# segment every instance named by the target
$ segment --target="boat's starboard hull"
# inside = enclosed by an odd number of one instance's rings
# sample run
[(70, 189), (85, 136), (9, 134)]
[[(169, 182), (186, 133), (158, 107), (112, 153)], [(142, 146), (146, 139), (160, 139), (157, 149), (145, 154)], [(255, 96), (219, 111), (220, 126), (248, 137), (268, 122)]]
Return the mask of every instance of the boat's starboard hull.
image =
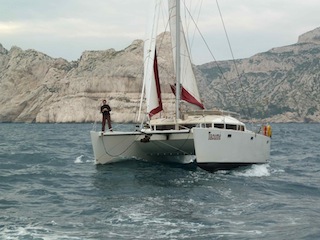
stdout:
[(198, 166), (206, 170), (211, 171), (236, 168), (236, 167), (245, 166), (253, 164), (259, 164), (268, 163), (270, 156), (270, 149), (271, 139), (269, 137), (249, 131), (237, 131), (224, 129), (210, 128), (194, 128), (193, 133), (196, 155), (196, 159)]

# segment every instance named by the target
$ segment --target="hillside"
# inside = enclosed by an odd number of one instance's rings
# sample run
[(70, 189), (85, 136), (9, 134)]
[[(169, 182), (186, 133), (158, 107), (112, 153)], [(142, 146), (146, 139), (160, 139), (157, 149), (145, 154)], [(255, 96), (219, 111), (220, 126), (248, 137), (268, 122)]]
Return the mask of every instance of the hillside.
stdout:
[(320, 27), (300, 36), (297, 43), (289, 46), (274, 48), (269, 51), (257, 54), (249, 58), (234, 61), (229, 61), (214, 63), (208, 63), (198, 67), (202, 73), (207, 88), (204, 92), (205, 99), (212, 105), (223, 108), (227, 108), (255, 118), (266, 118), (270, 121), (285, 122), (289, 121), (300, 122), (320, 121), (320, 100), (319, 96), (320, 90)]
[[(0, 43), (0, 122), (92, 122), (100, 120), (99, 108), (100, 102), (103, 98), (107, 98), (112, 108), (112, 120), (119, 122), (128, 122), (135, 121), (139, 107), (140, 93), (142, 87), (143, 65), (143, 41), (136, 40), (124, 50), (118, 51), (111, 49), (104, 51), (85, 51), (78, 61), (69, 62), (61, 58), (56, 59), (35, 50), (23, 50), (17, 47), (6, 50)], [(196, 67), (196, 72), (201, 81), (199, 87), (207, 108), (217, 107), (239, 112), (244, 116), (271, 121), (282, 122), (292, 121), (297, 122), (320, 122), (320, 98), (318, 97), (320, 89), (320, 72), (319, 68), (320, 50), (320, 27), (300, 36), (297, 43), (289, 46), (278, 47), (266, 52), (257, 54), (249, 58), (232, 61), (212, 62)], [(159, 64), (168, 66), (171, 61), (169, 39), (166, 35), (162, 47), (162, 55), (158, 58)], [(164, 104), (172, 106), (172, 99), (168, 84), (163, 84), (163, 91)], [(161, 77), (168, 80), (172, 78), (173, 69), (161, 71)]]

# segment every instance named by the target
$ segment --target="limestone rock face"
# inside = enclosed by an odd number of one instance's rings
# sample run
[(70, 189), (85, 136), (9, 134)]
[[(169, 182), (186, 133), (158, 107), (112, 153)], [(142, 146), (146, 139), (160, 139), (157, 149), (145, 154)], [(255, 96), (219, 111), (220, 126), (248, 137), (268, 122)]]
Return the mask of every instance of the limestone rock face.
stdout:
[(298, 43), (309, 43), (320, 44), (320, 27), (318, 28), (317, 28), (313, 30), (301, 35), (300, 37), (299, 35)]
[(102, 51), (87, 51), (83, 53), (79, 61), (75, 62), (73, 66), (60, 81), (59, 88), (56, 92), (53, 101), (41, 109), (34, 120), (37, 122), (91, 122), (100, 120), (99, 106), (100, 106), (102, 99), (107, 99), (113, 110), (112, 117), (114, 121), (126, 122), (133, 121), (140, 96), (142, 84), (141, 78), (143, 74), (139, 68), (142, 64), (142, 41), (136, 41), (126, 49), (118, 52), (113, 49)]
[[(103, 51), (85, 51), (77, 61), (69, 62), (61, 58), (52, 58), (40, 52), (33, 50), (24, 51), (16, 46), (7, 51), (0, 43), (0, 122), (88, 122), (101, 121), (100, 106), (102, 100), (106, 98), (112, 109), (112, 122), (133, 122), (137, 120), (141, 96), (143, 73), (143, 40), (136, 40), (128, 47), (120, 51), (110, 49)], [(320, 88), (320, 27), (300, 36), (298, 43), (288, 46), (275, 48), (263, 53), (257, 54), (249, 58), (232, 61), (212, 62), (195, 67), (195, 72), (199, 81), (199, 90), (206, 107), (211, 108), (215, 107), (238, 112), (244, 116), (278, 122), (305, 122), (320, 121), (320, 100), (319, 96)], [(169, 84), (174, 82), (170, 37), (166, 32), (157, 37), (162, 38), (161, 45), (157, 48), (160, 78), (163, 82), (162, 87), (162, 96), (166, 111), (162, 115), (172, 115), (174, 111), (173, 98)]]
[(320, 122), (320, 116), (320, 27), (314, 30), (300, 36), (299, 43), (288, 46), (275, 48), (263, 53), (257, 54), (247, 59), (232, 61), (227, 61), (216, 63), (209, 63), (198, 67), (202, 74), (202, 80), (208, 85), (203, 94), (209, 105), (221, 108), (226, 108), (240, 113), (244, 116), (256, 118), (262, 118), (267, 121), (278, 122)]
[[(136, 40), (125, 49), (120, 51), (109, 49), (105, 51), (85, 51), (78, 61), (69, 62), (63, 59), (55, 59), (34, 50), (24, 51), (17, 47), (12, 47), (9, 52), (0, 45), (0, 85), (1, 89), (0, 102), (0, 122), (38, 122), (42, 123), (49, 122), (90, 122), (101, 121), (100, 106), (103, 99), (107, 99), (112, 109), (112, 121), (119, 122), (132, 122), (137, 120), (141, 96), (143, 73), (143, 40)], [(163, 64), (168, 65), (170, 55), (168, 45), (170, 35), (166, 34), (163, 44), (164, 50), (162, 56), (158, 61)], [(168, 70), (164, 70), (161, 76), (168, 76)], [(164, 99), (169, 88), (164, 88)]]
[(1, 104), (0, 111), (0, 121), (4, 122), (5, 121), (9, 122), (13, 121), (20, 122), (30, 122), (34, 121), (37, 114), (53, 97), (55, 92), (57, 92), (60, 88), (59, 84), (60, 82), (72, 67), (72, 64), (63, 59), (54, 59), (42, 53), (32, 50), (24, 51), (17, 47), (14, 47), (7, 51), (0, 50), (0, 67), (1, 71), (0, 76), (0, 86), (1, 91), (0, 100)]

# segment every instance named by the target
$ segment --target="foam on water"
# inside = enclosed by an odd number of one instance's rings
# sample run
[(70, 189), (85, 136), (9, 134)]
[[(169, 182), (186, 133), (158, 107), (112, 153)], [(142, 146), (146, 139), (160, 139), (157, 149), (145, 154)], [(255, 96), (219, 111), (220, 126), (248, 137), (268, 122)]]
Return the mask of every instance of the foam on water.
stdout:
[(84, 156), (85, 155), (82, 155), (78, 156), (74, 162), (75, 163), (83, 163), (82, 159)]
[(270, 176), (270, 172), (269, 168), (270, 168), (269, 164), (263, 164), (259, 165), (252, 165), (250, 168), (238, 170), (233, 172), (233, 175), (237, 176), (252, 177), (259, 177)]
[(35, 226), (28, 225), (23, 227), (21, 226), (10, 226), (7, 228), (2, 229), (0, 233), (0, 238), (3, 239), (13, 240), (14, 239), (43, 239), (47, 240), (60, 239), (68, 236), (62, 236), (55, 233), (55, 234), (51, 231), (48, 229), (36, 226)]
[(77, 157), (76, 158), (74, 161), (74, 163), (78, 164), (87, 163), (95, 163), (95, 160), (93, 159), (88, 159), (84, 160), (85, 155), (84, 157), (84, 155), (81, 155)]

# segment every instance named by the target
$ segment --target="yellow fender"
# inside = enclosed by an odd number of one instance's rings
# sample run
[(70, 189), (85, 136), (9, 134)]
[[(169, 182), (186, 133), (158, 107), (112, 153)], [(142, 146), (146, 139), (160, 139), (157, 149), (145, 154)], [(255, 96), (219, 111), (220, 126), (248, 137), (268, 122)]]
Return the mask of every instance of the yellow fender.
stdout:
[(272, 127), (269, 125), (267, 125), (267, 130), (266, 128), (267, 132), (266, 130), (266, 136), (271, 137), (272, 135)]

